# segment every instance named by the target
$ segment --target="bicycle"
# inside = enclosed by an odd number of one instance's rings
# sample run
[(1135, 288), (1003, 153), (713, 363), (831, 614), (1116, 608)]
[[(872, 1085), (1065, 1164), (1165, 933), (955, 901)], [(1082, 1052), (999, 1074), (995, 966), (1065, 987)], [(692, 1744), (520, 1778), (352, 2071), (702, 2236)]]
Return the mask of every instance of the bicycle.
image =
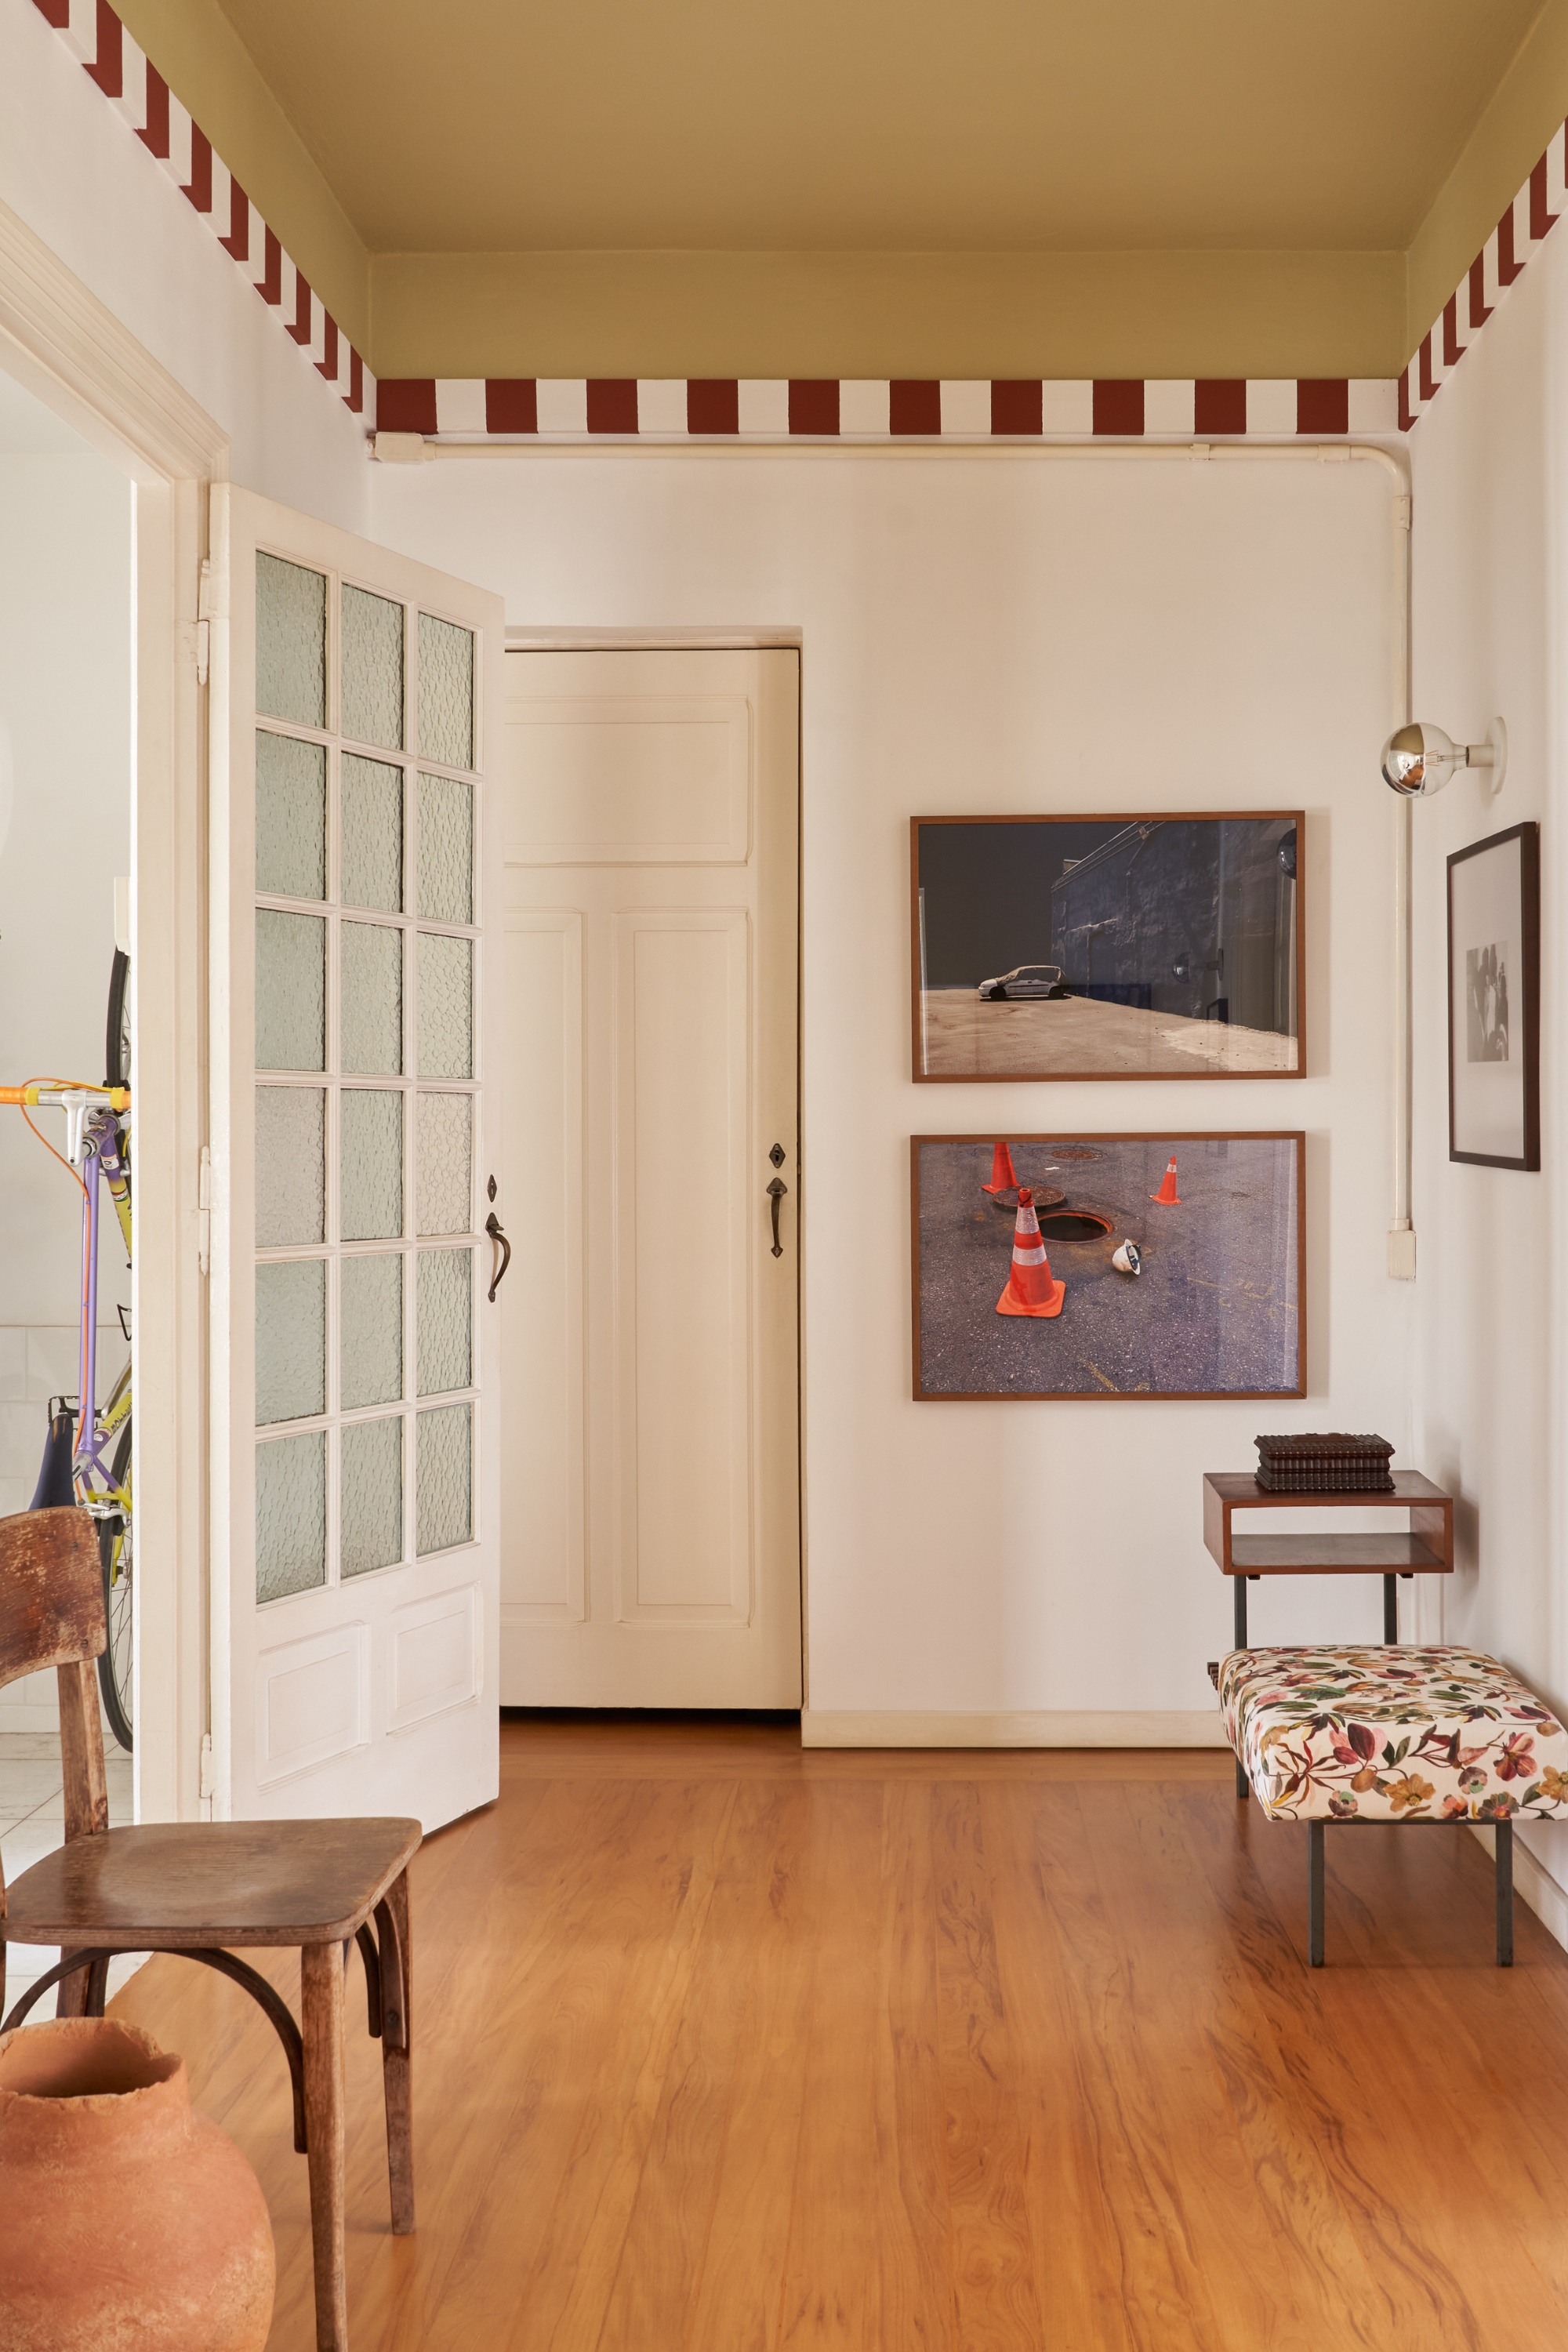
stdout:
[[(132, 1379), (129, 1362), (116, 1380), (101, 1410), (97, 1407), (98, 1265), (102, 1187), (106, 1186), (131, 1262), (132, 1247), (130, 1113), (129, 958), (116, 950), (110, 983), (104, 1086), (47, 1077), (0, 1089), (0, 1104), (17, 1107), (35, 1135), (68, 1169), (83, 1195), (78, 1395), (50, 1399), (49, 1428), (32, 1508), (78, 1505), (97, 1520), (109, 1642), (98, 1663), (103, 1708), (116, 1739), (128, 1753), (134, 1748), (134, 1630)], [(61, 1108), (67, 1118), (67, 1152), (58, 1153), (28, 1115), (31, 1108)], [(124, 1308), (120, 1309), (121, 1329), (130, 1337)]]

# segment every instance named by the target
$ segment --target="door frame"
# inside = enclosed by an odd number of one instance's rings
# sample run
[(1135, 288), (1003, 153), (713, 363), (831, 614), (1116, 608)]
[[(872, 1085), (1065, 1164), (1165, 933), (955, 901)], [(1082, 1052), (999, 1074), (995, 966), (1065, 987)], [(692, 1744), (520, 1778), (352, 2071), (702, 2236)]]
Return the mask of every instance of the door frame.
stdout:
[(200, 579), (208, 547), (208, 486), (228, 478), (229, 436), (16, 212), (0, 203), (0, 366), (127, 474), (134, 488), (136, 764), (132, 812), (133, 1021), (137, 1043), (136, 1244), (132, 1283), (133, 1378), (145, 1401), (144, 1366), (158, 1366), (158, 1411), (134, 1412), (134, 1477), (138, 1509), (136, 1818), (144, 1821), (199, 1819), (211, 1809), (203, 1789), (211, 1717), (206, 1623), (209, 1524), (205, 1266), (200, 1188), (206, 1116), (206, 662)]
[(809, 1199), (804, 1057), (804, 1002), (805, 942), (804, 924), (805, 837), (804, 747), (806, 668), (803, 629), (788, 625), (731, 628), (676, 626), (652, 630), (510, 625), (504, 630), (504, 652), (785, 650), (797, 656), (799, 701), (796, 737), (796, 1077), (797, 1198), (795, 1202), (799, 1595), (801, 1657), (801, 1716), (803, 1727), (810, 1711), (810, 1587), (807, 1496), (806, 1279)]

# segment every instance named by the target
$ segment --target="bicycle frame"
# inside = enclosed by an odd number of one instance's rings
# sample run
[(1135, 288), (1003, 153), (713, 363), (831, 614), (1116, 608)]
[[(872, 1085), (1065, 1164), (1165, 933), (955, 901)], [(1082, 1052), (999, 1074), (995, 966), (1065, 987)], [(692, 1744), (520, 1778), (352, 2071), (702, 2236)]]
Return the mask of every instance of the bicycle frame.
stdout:
[(67, 1115), (67, 1163), (79, 1179), (83, 1196), (78, 1411), (71, 1466), (73, 1483), (82, 1504), (97, 1517), (129, 1517), (130, 1497), (116, 1483), (104, 1458), (132, 1408), (130, 1366), (117, 1380), (102, 1414), (97, 1408), (98, 1254), (100, 1224), (100, 1184), (106, 1184), (129, 1255), (132, 1249), (132, 1206), (129, 1176), (121, 1148), (121, 1118), (130, 1110), (131, 1097), (127, 1089), (83, 1087), (59, 1080), (43, 1080), (15, 1087), (0, 1087), (0, 1101), (24, 1109), (53, 1105)]
[(100, 1181), (106, 1183), (128, 1251), (132, 1245), (130, 1186), (121, 1152), (119, 1115), (106, 1107), (84, 1118), (80, 1138), (80, 1174), (83, 1189), (82, 1270), (79, 1351), (79, 1412), (72, 1475), (82, 1502), (99, 1516), (126, 1505), (125, 1493), (116, 1486), (105, 1459), (131, 1406), (129, 1369), (118, 1379), (103, 1413), (97, 1409), (98, 1258), (101, 1212)]

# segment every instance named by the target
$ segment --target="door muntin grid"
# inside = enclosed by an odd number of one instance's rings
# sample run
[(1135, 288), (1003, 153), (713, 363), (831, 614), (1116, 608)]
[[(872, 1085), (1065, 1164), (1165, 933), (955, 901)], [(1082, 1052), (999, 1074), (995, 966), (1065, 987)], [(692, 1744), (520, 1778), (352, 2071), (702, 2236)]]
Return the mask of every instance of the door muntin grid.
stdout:
[[(465, 719), (452, 680), (477, 692), (479, 644), (462, 623), (261, 551), (258, 558), (258, 692), (289, 708), (257, 715), (258, 1050), (255, 1091), (258, 1401), (257, 1595), (259, 1605), (396, 1569), (475, 1540), (479, 1269), (476, 1216), (481, 1105), (473, 1052), (479, 985), (480, 783), (476, 769), (443, 766), (432, 751), (478, 751), (477, 700)], [(436, 723), (421, 732), (418, 704), (420, 640), (444, 657)], [(383, 670), (342, 635), (368, 615)], [(303, 987), (299, 1003), (263, 1003), (280, 975)], [(440, 1346), (421, 1331), (421, 1294), (441, 1318)], [(423, 1067), (420, 1050), (420, 967), (427, 979)], [(384, 674), (399, 634), (401, 667), (394, 688)], [(268, 614), (267, 596), (282, 583), (284, 613)], [(279, 1299), (310, 1308), (279, 1321)], [(344, 709), (372, 734), (343, 732)], [(396, 1364), (385, 1325), (396, 1315)], [(295, 714), (321, 709), (320, 727)]]

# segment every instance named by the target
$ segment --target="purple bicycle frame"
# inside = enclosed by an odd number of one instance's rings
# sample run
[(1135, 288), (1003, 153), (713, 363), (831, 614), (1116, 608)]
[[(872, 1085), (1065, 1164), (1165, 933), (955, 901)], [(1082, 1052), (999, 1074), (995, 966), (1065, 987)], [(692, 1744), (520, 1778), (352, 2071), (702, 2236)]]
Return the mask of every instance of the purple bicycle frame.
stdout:
[(84, 1124), (81, 1178), (83, 1188), (81, 1321), (79, 1340), (79, 1403), (77, 1436), (72, 1461), (73, 1480), (80, 1486), (96, 1476), (106, 1487), (113, 1485), (112, 1475), (102, 1458), (114, 1433), (99, 1429), (96, 1389), (97, 1360), (98, 1249), (100, 1207), (100, 1175), (114, 1180), (123, 1174), (115, 1113), (107, 1109), (94, 1113)]

